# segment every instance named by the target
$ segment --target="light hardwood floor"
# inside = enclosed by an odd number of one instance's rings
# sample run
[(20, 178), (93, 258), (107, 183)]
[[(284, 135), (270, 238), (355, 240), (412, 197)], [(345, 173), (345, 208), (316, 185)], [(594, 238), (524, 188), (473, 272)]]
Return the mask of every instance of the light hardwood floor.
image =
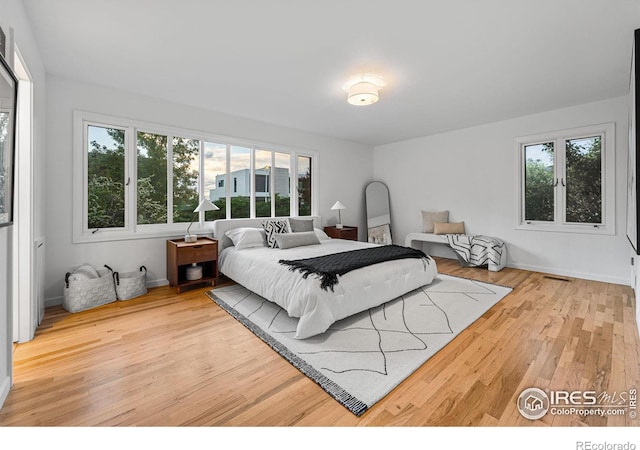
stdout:
[(360, 418), (353, 415), (205, 296), (206, 289), (196, 289), (176, 296), (170, 287), (156, 288), (143, 297), (70, 315), (60, 307), (49, 308), (34, 340), (14, 347), (14, 385), (0, 413), (0, 425), (41, 426), (179, 426), (183, 425), (238, 426), (384, 426), (566, 426), (570, 425), (615, 426), (640, 425), (630, 415), (607, 417), (553, 416), (549, 414), (534, 423), (521, 417), (516, 408), (516, 399), (524, 388), (607, 391), (611, 393), (640, 388), (639, 343), (632, 289), (624, 286), (560, 277), (507, 268), (494, 274), (483, 269), (460, 268), (456, 261), (437, 258), (439, 272), (510, 286), (515, 290), (463, 332)]

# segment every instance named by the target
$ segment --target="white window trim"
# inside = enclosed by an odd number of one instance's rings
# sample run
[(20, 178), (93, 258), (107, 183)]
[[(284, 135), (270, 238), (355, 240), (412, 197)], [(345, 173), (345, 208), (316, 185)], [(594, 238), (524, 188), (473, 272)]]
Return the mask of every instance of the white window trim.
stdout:
[[(600, 124), (571, 129), (520, 137), (515, 139), (516, 168), (516, 209), (516, 229), (521, 230), (561, 232), (588, 234), (594, 234), (615, 235), (615, 123)], [(525, 221), (524, 216), (524, 147), (527, 145), (553, 141), (557, 150), (560, 141), (581, 137), (586, 137), (590, 135), (603, 135), (602, 146), (603, 150), (602, 165), (603, 163), (602, 180), (603, 223), (599, 225), (587, 224), (563, 223), (566, 209), (564, 203), (564, 196), (555, 191), (555, 203), (557, 212), (559, 201), (562, 209), (560, 217), (556, 214), (555, 223), (547, 222)], [(564, 171), (564, 157), (562, 163)]]
[[(252, 155), (255, 148), (276, 152), (289, 154), (291, 158), (291, 194), (290, 199), (291, 203), (290, 216), (298, 216), (297, 163), (298, 155), (312, 158), (312, 216), (318, 216), (319, 194), (318, 170), (319, 162), (319, 155), (316, 151), (208, 133), (201, 131), (157, 124), (79, 110), (74, 110), (73, 115), (73, 157), (72, 164), (73, 172), (72, 183), (73, 243), (88, 243), (149, 238), (157, 238), (181, 236), (185, 234), (188, 223), (147, 224), (136, 224), (137, 200), (136, 189), (125, 189), (125, 227), (116, 229), (101, 229), (96, 232), (88, 227), (87, 200), (88, 194), (86, 138), (87, 125), (107, 126), (126, 130), (127, 148), (136, 148), (136, 131), (179, 136), (200, 140), (200, 155), (205, 141), (227, 145), (226, 202), (227, 220), (231, 215), (230, 168), (230, 146), (239, 146), (251, 148)], [(137, 163), (136, 152), (125, 151), (125, 180), (129, 180), (129, 186), (137, 186)], [(210, 224), (204, 220), (204, 212), (200, 214), (191, 227), (191, 234), (209, 235), (212, 230)], [(198, 176), (199, 193), (204, 196), (204, 177)], [(200, 174), (204, 173), (204, 159), (200, 158)], [(171, 142), (168, 142), (168, 159), (171, 155)], [(251, 208), (250, 218), (255, 218), (255, 208)], [(169, 208), (173, 199), (171, 195), (168, 204)], [(253, 194), (250, 202), (255, 202)], [(168, 189), (172, 189), (172, 184), (168, 185)]]

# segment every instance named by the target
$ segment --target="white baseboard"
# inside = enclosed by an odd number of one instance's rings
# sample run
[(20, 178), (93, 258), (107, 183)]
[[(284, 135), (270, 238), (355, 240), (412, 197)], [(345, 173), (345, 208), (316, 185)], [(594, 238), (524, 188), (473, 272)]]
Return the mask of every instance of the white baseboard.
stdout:
[[(506, 267), (548, 274), (589, 280), (629, 286), (630, 279), (622, 277), (603, 276), (602, 274), (596, 274), (564, 270), (553, 269), (539, 266), (517, 263), (512, 261), (508, 261)], [(433, 256), (438, 256), (450, 259), (455, 259), (455, 252), (453, 258), (447, 258), (447, 256), (433, 254)]]
[[(63, 296), (59, 296), (57, 297), (52, 297), (45, 300), (45, 308), (49, 307), (62, 305)], [(169, 285), (169, 281), (165, 278), (166, 279), (159, 279), (147, 281), (146, 285), (149, 288), (164, 286)]]
[(562, 270), (525, 264), (521, 264), (510, 261), (507, 263), (507, 267), (509, 267), (536, 272), (546, 273), (554, 275), (565, 276), (576, 278), (609, 283), (629, 286), (630, 279), (623, 277), (619, 277), (607, 276), (596, 273), (579, 272), (567, 270)]
[(165, 278), (166, 279), (159, 279), (147, 281), (146, 285), (147, 285), (148, 288), (164, 286), (169, 285), (169, 281)]
[(11, 386), (11, 381), (10, 377), (5, 377), (0, 384), (0, 409), (1, 409), (9, 393)]
[(57, 297), (53, 297), (45, 299), (45, 309), (49, 307), (62, 305), (63, 296), (59, 296)]

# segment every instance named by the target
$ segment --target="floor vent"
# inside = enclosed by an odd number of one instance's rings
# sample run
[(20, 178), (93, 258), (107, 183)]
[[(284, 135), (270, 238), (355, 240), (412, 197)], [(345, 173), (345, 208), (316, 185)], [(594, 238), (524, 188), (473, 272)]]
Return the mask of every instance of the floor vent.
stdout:
[(567, 282), (571, 282), (571, 280), (564, 278), (552, 276), (548, 276), (546, 275), (542, 277), (544, 278), (559, 281)]

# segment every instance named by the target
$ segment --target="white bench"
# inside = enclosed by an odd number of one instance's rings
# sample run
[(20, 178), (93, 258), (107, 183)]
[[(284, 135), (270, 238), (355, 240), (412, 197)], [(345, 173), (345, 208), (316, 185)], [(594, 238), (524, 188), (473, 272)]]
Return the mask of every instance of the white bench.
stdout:
[[(450, 247), (446, 235), (435, 234), (431, 233), (424, 233), (414, 232), (407, 235), (405, 239), (405, 246), (413, 248), (414, 242), (423, 242), (443, 244)], [(500, 260), (498, 264), (490, 262), (488, 264), (488, 270), (497, 272), (506, 266), (507, 253), (505, 244), (504, 250), (500, 256)]]

